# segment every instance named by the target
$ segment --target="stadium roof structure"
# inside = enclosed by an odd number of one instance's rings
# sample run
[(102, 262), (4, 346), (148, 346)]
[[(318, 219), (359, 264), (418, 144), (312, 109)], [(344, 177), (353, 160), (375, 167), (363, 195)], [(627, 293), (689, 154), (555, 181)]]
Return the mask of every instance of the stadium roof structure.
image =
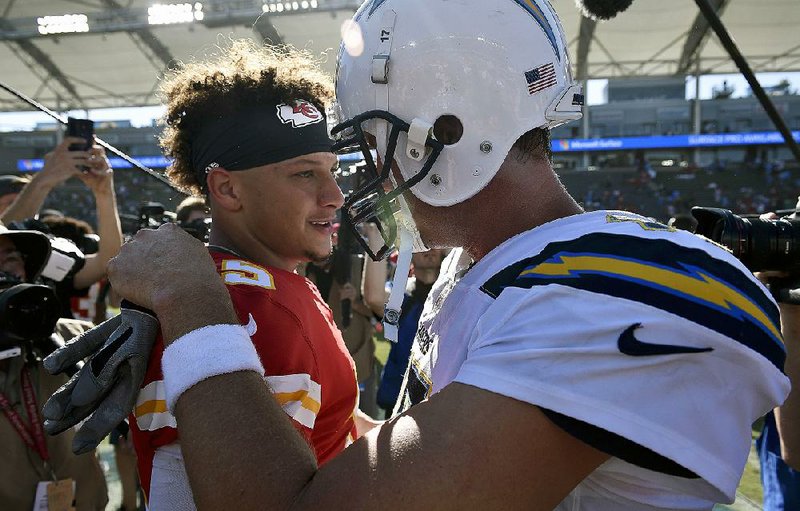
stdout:
[[(204, 55), (229, 38), (251, 38), (260, 42), (293, 45), (327, 57), (324, 67), (333, 73), (342, 24), (357, 8), (361, 0), (211, 0), (173, 4), (154, 8), (155, 0), (0, 0), (0, 80), (57, 111), (157, 104), (156, 90), (159, 76), (175, 63)], [(729, 73), (739, 72), (692, 0), (635, 0), (630, 8), (610, 21), (596, 22), (582, 16), (572, 0), (551, 0), (564, 25), (578, 79)], [(709, 0), (755, 72), (800, 71), (800, 11), (797, 0)], [(0, 90), (0, 111), (30, 110), (29, 106)]]

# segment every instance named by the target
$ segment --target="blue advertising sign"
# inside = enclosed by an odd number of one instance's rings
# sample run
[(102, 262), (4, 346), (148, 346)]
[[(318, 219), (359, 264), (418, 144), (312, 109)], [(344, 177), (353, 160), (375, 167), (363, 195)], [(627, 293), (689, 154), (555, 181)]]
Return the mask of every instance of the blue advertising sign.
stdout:
[[(169, 164), (170, 160), (162, 156), (138, 156), (134, 158), (147, 167), (154, 169), (161, 169), (166, 168)], [(17, 170), (25, 172), (39, 171), (44, 167), (44, 159), (21, 159), (17, 161)], [(119, 157), (110, 157), (109, 161), (113, 169), (134, 168), (131, 164)], [(338, 156), (340, 161), (357, 161), (362, 159), (360, 152)]]
[[(623, 150), (673, 148), (718, 147), (752, 145), (771, 145), (784, 143), (782, 135), (778, 132), (754, 132), (750, 133), (736, 133), (714, 134), (686, 135), (587, 139), (557, 139), (552, 141), (552, 152), (616, 151)], [(794, 139), (800, 142), (800, 131), (793, 131)]]
[[(773, 145), (785, 143), (780, 132), (751, 132), (749, 133), (736, 133), (635, 137), (587, 139), (556, 139), (551, 141), (553, 153), (576, 152), (614, 151), (646, 149), (715, 147), (739, 146), (748, 145)], [(162, 156), (140, 156), (135, 158), (149, 168), (162, 169), (168, 166), (169, 160)], [(44, 165), (44, 159), (20, 159), (17, 163), (17, 170), (28, 172), (41, 170)], [(131, 164), (117, 156), (109, 158), (112, 167), (116, 169), (132, 168)], [(359, 161), (363, 158), (359, 152), (337, 156), (341, 162)], [(794, 140), (800, 142), (800, 131), (793, 131)]]

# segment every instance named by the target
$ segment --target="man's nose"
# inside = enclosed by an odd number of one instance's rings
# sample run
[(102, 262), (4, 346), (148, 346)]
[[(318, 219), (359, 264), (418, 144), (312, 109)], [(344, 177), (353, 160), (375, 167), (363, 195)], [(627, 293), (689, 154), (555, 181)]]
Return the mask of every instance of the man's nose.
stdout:
[(329, 175), (330, 177), (324, 182), (320, 191), (320, 201), (323, 206), (332, 206), (339, 210), (344, 202), (344, 197), (340, 188), (333, 175)]

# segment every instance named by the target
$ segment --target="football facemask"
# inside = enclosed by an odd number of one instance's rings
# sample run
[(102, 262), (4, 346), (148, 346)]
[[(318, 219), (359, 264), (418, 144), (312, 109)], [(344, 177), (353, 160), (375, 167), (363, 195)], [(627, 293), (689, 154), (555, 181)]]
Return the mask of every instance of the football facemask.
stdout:
[[(338, 155), (360, 152), (364, 160), (363, 167), (365, 182), (348, 196), (342, 208), (343, 224), (352, 229), (361, 245), (373, 260), (377, 261), (386, 257), (397, 245), (399, 224), (412, 234), (414, 252), (428, 249), (420, 238), (407, 204), (402, 194), (425, 178), (445, 146), (432, 136), (428, 127), (421, 130), (386, 111), (372, 110), (355, 116), (339, 124), (332, 129), (331, 134), (337, 141), (332, 148)], [(395, 162), (395, 153), (401, 133), (409, 140), (410, 151), (415, 151), (420, 160), (425, 159), (421, 170), (409, 179), (398, 184), (392, 174), (392, 167)], [(371, 149), (367, 127), (379, 122), (389, 127), (388, 136), (378, 138), (378, 154), (384, 155), (376, 159)], [(382, 246), (372, 246), (363, 234), (360, 225), (370, 221), (376, 224), (383, 240)], [(391, 191), (386, 191), (387, 185), (391, 185)]]

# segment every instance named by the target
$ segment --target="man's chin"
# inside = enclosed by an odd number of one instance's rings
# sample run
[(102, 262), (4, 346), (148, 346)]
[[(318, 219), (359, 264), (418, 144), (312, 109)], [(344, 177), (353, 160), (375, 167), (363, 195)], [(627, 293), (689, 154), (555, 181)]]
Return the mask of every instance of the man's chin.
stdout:
[(326, 263), (332, 255), (332, 250), (328, 250), (326, 253), (318, 252), (320, 253), (308, 252), (306, 254), (306, 258), (311, 262), (318, 264)]

